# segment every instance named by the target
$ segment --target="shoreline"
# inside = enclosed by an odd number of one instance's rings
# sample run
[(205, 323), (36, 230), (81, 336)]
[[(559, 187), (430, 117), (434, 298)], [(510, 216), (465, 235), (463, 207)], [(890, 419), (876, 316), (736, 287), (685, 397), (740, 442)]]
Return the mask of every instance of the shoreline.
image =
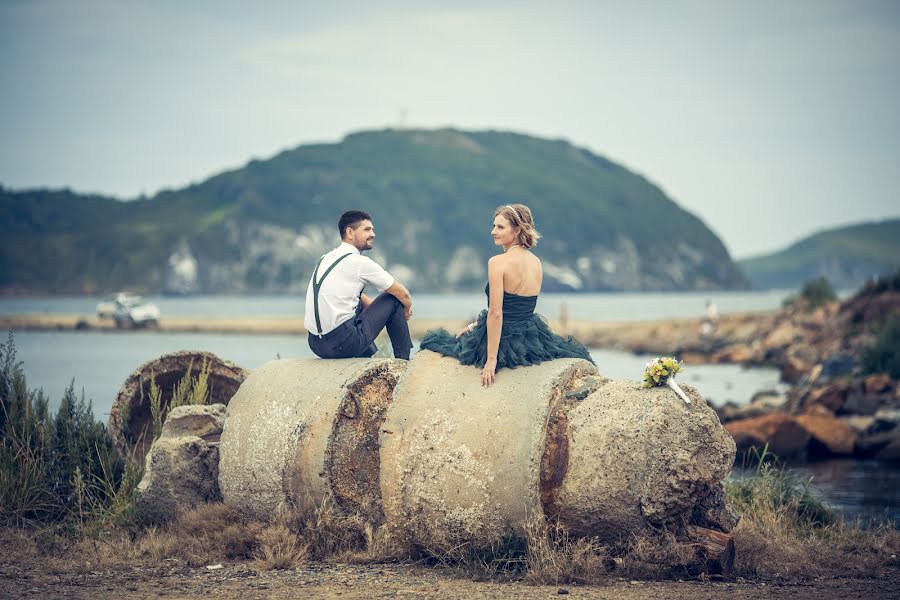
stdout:
[[(10, 331), (96, 331), (108, 333), (195, 333), (249, 335), (277, 335), (302, 336), (307, 334), (302, 317), (168, 317), (162, 318), (156, 326), (144, 328), (117, 328), (113, 320), (74, 314), (14, 314), (0, 316), (0, 329)], [(702, 318), (643, 320), (627, 321), (547, 320), (553, 331), (564, 336), (572, 335), (588, 347), (646, 353), (670, 353), (683, 348), (685, 339), (696, 338), (703, 322)], [(775, 311), (724, 314), (717, 323), (717, 333), (749, 327), (765, 326), (774, 320)], [(465, 326), (467, 318), (414, 319), (409, 322), (412, 338), (419, 338), (428, 330), (442, 327), (452, 332)], [(709, 361), (703, 349), (698, 347), (696, 351), (685, 353), (684, 361), (688, 363), (704, 363)]]

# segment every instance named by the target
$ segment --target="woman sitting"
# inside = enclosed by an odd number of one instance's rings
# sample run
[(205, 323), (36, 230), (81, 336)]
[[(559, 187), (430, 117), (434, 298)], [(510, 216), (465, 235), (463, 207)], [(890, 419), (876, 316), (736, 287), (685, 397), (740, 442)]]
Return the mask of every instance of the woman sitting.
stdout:
[(488, 310), (482, 311), (475, 322), (467, 326), (455, 336), (443, 329), (426, 332), (419, 347), (457, 358), (461, 363), (482, 367), (481, 382), (484, 387), (494, 383), (496, 372), (500, 368), (532, 365), (556, 358), (581, 358), (593, 362), (587, 349), (572, 337), (566, 339), (554, 334), (541, 316), (534, 313), (542, 282), (542, 262), (530, 251), (541, 237), (535, 228), (531, 211), (522, 204), (500, 206), (495, 212), (492, 231), (495, 245), (502, 246), (505, 253), (492, 257), (488, 262), (488, 283), (485, 289), (488, 299)]

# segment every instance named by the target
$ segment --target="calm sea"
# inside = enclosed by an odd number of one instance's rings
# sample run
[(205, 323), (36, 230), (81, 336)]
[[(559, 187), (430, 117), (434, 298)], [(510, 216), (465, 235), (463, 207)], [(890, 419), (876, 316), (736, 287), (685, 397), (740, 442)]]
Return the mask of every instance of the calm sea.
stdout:
[[(251, 370), (277, 357), (312, 357), (304, 336), (284, 335), (165, 334), (152, 331), (126, 332), (14, 332), (16, 346), (31, 388), (42, 388), (57, 406), (65, 388), (74, 381), (76, 391), (93, 401), (94, 414), (105, 421), (120, 386), (135, 368), (163, 354), (180, 350), (206, 350)], [(707, 300), (714, 302), (721, 313), (768, 310), (779, 307), (787, 291), (648, 294), (622, 293), (604, 294), (546, 294), (540, 298), (537, 310), (554, 319), (563, 307), (573, 319), (612, 321), (697, 317), (704, 313)], [(900, 471), (875, 463), (834, 461), (795, 467), (805, 476), (813, 476), (813, 483), (829, 501), (850, 517), (887, 517), (900, 522)], [(298, 316), (302, 311), (302, 298), (279, 296), (151, 297), (148, 298), (159, 306), (163, 316), (210, 318), (260, 316)], [(735, 365), (691, 365), (678, 378), (698, 388), (707, 400), (716, 405), (729, 401), (745, 403), (758, 391), (784, 391), (776, 370), (765, 368), (746, 369)], [(415, 295), (416, 316), (423, 318), (466, 318), (477, 313), (485, 304), (484, 294)], [(93, 314), (99, 298), (42, 298), (34, 299), (0, 299), (0, 314), (35, 313)], [(612, 378), (638, 380), (648, 357), (594, 348), (591, 352), (602, 374)]]

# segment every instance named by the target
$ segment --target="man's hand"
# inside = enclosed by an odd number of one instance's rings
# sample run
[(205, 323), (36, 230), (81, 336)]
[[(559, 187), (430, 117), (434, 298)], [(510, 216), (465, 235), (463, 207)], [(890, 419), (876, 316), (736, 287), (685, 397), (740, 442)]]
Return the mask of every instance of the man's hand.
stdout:
[(407, 289), (400, 283), (396, 281), (384, 291), (394, 296), (401, 302), (404, 307), (405, 314), (407, 321), (412, 317), (412, 302), (411, 297)]

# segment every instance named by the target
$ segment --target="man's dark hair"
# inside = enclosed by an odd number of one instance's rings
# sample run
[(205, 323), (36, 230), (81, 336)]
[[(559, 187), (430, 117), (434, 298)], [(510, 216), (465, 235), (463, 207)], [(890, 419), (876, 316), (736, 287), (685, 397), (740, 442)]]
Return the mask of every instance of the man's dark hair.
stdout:
[(371, 220), (371, 216), (367, 212), (356, 210), (351, 210), (343, 213), (339, 220), (338, 226), (340, 238), (343, 239), (347, 226), (356, 229), (363, 220)]

